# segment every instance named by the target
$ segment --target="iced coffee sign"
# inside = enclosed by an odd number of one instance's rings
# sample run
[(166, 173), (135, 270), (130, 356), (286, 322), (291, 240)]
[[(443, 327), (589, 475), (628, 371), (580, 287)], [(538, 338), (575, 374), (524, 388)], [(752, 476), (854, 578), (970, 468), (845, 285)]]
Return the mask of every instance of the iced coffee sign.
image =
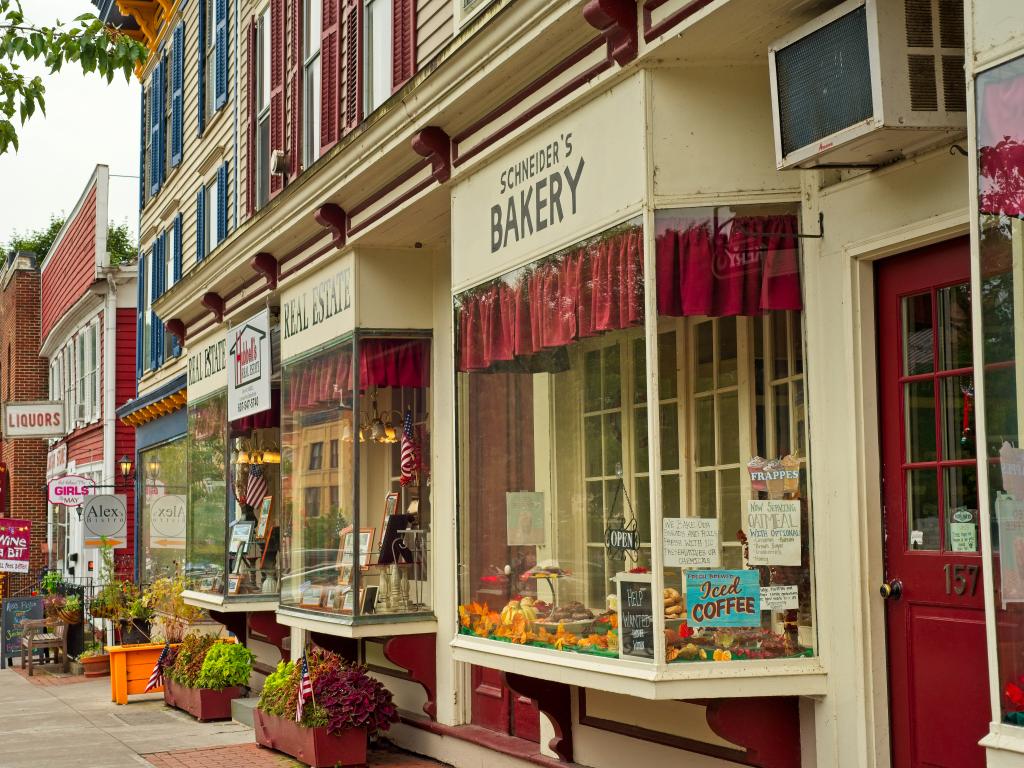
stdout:
[(581, 238), (623, 219), (630, 212), (638, 211), (645, 194), (645, 167), (642, 80), (635, 76), (521, 140), (458, 185), (453, 192), (453, 279), (456, 289), (472, 285)]

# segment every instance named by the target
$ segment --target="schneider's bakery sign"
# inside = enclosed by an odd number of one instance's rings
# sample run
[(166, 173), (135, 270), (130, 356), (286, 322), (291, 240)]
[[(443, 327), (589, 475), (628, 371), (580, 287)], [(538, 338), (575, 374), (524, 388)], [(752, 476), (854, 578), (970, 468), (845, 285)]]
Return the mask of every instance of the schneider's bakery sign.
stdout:
[(458, 185), (453, 192), (453, 279), (456, 289), (467, 287), (590, 235), (638, 210), (644, 198), (646, 169), (644, 145), (642, 79), (634, 76), (516, 144)]
[(215, 334), (189, 344), (187, 395), (189, 402), (194, 402), (218, 390), (226, 385), (226, 339), (219, 334)]
[(228, 420), (235, 420), (271, 409), (271, 376), (272, 372), (270, 334), (270, 311), (266, 309), (248, 320), (229, 329), (226, 340), (227, 362)]
[(350, 253), (335, 260), (284, 292), (281, 301), (281, 359), (288, 359), (321, 345), (329, 343), (352, 331), (355, 326), (355, 275), (354, 256)]

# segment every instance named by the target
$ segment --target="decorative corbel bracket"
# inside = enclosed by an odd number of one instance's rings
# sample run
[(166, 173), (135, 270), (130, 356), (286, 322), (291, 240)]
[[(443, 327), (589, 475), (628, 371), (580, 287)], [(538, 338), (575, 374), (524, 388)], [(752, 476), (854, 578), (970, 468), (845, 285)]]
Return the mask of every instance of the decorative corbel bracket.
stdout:
[(407, 671), (415, 682), (422, 686), (427, 695), (423, 710), (433, 722), (437, 720), (436, 689), (436, 634), (426, 633), (391, 637), (384, 644), (384, 655), (388, 660)]
[(749, 764), (765, 768), (797, 768), (801, 765), (800, 748), (800, 730), (798, 700), (794, 697), (754, 697), (706, 700), (706, 721), (713, 732), (728, 741), (746, 748)]
[(202, 305), (213, 314), (218, 323), (222, 323), (225, 309), (225, 300), (218, 294), (212, 291), (204, 294), (201, 299)]
[(607, 41), (611, 58), (622, 67), (637, 57), (639, 33), (636, 0), (589, 0), (583, 10), (583, 16), (590, 25), (602, 33)]
[(431, 162), (433, 178), (440, 184), (447, 182), (451, 176), (451, 139), (444, 130), (436, 126), (427, 126), (415, 134), (412, 139), (411, 144), (414, 151)]
[(332, 243), (339, 249), (345, 246), (347, 231), (347, 214), (341, 207), (333, 203), (326, 203), (318, 208), (314, 215), (315, 220), (322, 226), (330, 230), (332, 234)]
[(540, 712), (548, 716), (556, 736), (549, 742), (548, 746), (562, 762), (573, 763), (572, 708), (570, 686), (564, 683), (543, 680), (509, 672), (503, 672), (502, 676), (507, 687), (515, 694), (532, 700)]
[(171, 335), (175, 337), (180, 345), (184, 347), (186, 336), (186, 329), (184, 323), (181, 319), (175, 318), (165, 321), (165, 328)]
[(279, 264), (272, 254), (265, 252), (258, 252), (250, 261), (249, 265), (252, 270), (264, 276), (266, 280), (266, 286), (268, 290), (272, 291), (277, 288), (279, 276)]
[(281, 655), (282, 660), (288, 661), (290, 657), (290, 650), (287, 646), (286, 640), (290, 635), (290, 628), (277, 623), (275, 613), (271, 611), (257, 611), (248, 614), (248, 622), (251, 629), (268, 638), (272, 644), (276, 647)]

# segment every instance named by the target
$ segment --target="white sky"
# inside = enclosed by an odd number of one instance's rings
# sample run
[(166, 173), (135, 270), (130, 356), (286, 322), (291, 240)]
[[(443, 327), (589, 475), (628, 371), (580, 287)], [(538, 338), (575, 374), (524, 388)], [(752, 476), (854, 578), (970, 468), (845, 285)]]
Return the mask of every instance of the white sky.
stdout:
[[(46, 226), (53, 213), (70, 214), (96, 165), (106, 163), (111, 172), (109, 218), (119, 224), (127, 223), (133, 239), (137, 237), (138, 209), (139, 83), (133, 75), (129, 84), (119, 73), (110, 84), (96, 74), (84, 75), (77, 64), (66, 64), (58, 75), (43, 74), (42, 67), (27, 72), (42, 75), (45, 87), (46, 116), (37, 111), (19, 131), (20, 150), (0, 155), (0, 246), (6, 245), (12, 234)], [(22, 0), (27, 19), (38, 24), (52, 24), (54, 20), (69, 21), (80, 14), (97, 10), (88, 0)], [(119, 178), (114, 174), (125, 174), (134, 178)]]

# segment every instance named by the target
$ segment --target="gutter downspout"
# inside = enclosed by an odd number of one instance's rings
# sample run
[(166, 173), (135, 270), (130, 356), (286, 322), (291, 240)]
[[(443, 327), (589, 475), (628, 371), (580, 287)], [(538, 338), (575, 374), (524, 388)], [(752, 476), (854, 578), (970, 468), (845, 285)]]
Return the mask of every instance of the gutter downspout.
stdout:
[(116, 356), (117, 346), (116, 331), (117, 297), (118, 287), (113, 275), (109, 271), (106, 276), (107, 286), (107, 293), (105, 298), (103, 332), (103, 369), (101, 373), (102, 387), (103, 453), (103, 469), (104, 483), (116, 483), (116, 450), (115, 433), (117, 420), (115, 412), (116, 408)]

